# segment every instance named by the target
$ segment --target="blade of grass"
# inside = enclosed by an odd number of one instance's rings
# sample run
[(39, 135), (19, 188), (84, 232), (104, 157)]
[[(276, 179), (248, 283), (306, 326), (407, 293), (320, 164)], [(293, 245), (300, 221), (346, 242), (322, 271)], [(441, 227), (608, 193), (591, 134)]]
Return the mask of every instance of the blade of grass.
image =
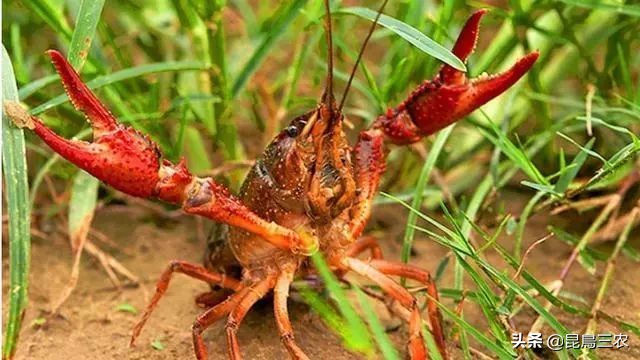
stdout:
[(354, 286), (353, 288), (357, 294), (359, 303), (364, 313), (367, 322), (380, 351), (381, 351), (383, 358), (388, 360), (401, 359), (397, 351), (393, 345), (386, 332), (384, 327), (380, 321), (366, 295), (358, 286)]
[(600, 0), (558, 0), (561, 2), (571, 5), (592, 9), (596, 9), (615, 12), (637, 17), (640, 17), (640, 6), (636, 5), (629, 5), (618, 3), (617, 4), (604, 2)]
[(271, 24), (270, 30), (262, 39), (243, 67), (235, 78), (231, 90), (231, 97), (235, 98), (244, 87), (249, 78), (253, 75), (260, 65), (264, 60), (275, 43), (282, 35), (299, 13), (303, 6), (306, 4), (307, 0), (296, 0), (291, 2), (284, 2), (282, 6), (276, 11), (271, 19), (266, 21)]
[(345, 330), (345, 325), (342, 319), (333, 307), (332, 307), (317, 294), (306, 284), (303, 283), (296, 286), (305, 302), (323, 319), (327, 326), (331, 328), (336, 333), (340, 335), (345, 342), (349, 342), (349, 335)]
[(349, 336), (349, 340), (348, 344), (355, 350), (368, 354), (372, 352), (372, 345), (370, 335), (364, 322), (358, 315), (348, 299), (343, 289), (333, 273), (330, 270), (321, 253), (317, 252), (311, 256), (314, 266), (323, 280), (329, 293), (334, 299), (337, 306), (345, 321), (347, 328), (346, 330)]
[(581, 151), (574, 159), (569, 166), (565, 168), (560, 177), (554, 186), (554, 190), (559, 193), (564, 193), (568, 188), (570, 184), (574, 179), (583, 165), (587, 158), (588, 154), (592, 147), (595, 142), (595, 138), (592, 138), (581, 150)]
[[(24, 314), (28, 301), (27, 293), (30, 256), (30, 210), (28, 198), (29, 190), (27, 176), (27, 167), (25, 153), (25, 143), (23, 130), (14, 126), (3, 111), (2, 122), (2, 158), (5, 183), (4, 193), (6, 197), (9, 220), (8, 228), (9, 234), (9, 250), (10, 274), (8, 296), (8, 312), (4, 334), (4, 342), (2, 354), (3, 359), (12, 359), (15, 352)], [(11, 61), (3, 45), (2, 50), (2, 100), (18, 101), (18, 93)]]
[(56, 82), (60, 77), (56, 74), (50, 75), (31, 82), (25, 85), (20, 88), (18, 94), (21, 101), (23, 101), (27, 98), (48, 85)]
[(514, 246), (514, 255), (517, 259), (521, 259), (522, 253), (522, 245), (524, 237), (527, 222), (537, 203), (543, 198), (546, 193), (542, 191), (539, 191), (529, 200), (520, 215), (517, 226), (516, 238)]
[[(423, 201), (424, 190), (437, 160), (448, 138), (456, 125), (452, 125), (440, 132), (438, 134), (426, 160), (423, 166), (415, 188), (411, 208), (420, 209)], [(409, 261), (412, 245), (414, 238), (415, 230), (412, 226), (416, 224), (417, 218), (417, 214), (414, 212), (410, 212), (407, 218), (407, 227), (406, 225), (403, 241), (403, 246), (401, 256), (401, 260), (406, 263)], [(405, 279), (402, 279), (404, 285)]]
[(27, 70), (27, 65), (26, 67), (22, 43), (21, 25), (17, 23), (10, 24), (10, 41), (12, 50), (13, 62), (13, 66), (15, 74), (16, 79), (16, 83), (20, 83), (22, 84), (28, 82), (30, 74)]
[(74, 259), (69, 280), (54, 303), (51, 305), (51, 312), (56, 313), (60, 307), (68, 298), (76, 287), (79, 275), (79, 264), (87, 237), (93, 218), (97, 201), (99, 181), (94, 177), (83, 171), (79, 171), (75, 177), (74, 177), (68, 211), (68, 232)]
[[(200, 16), (199, 11), (203, 11), (206, 5), (203, 2), (197, 5), (185, 0), (170, 0), (181, 27), (189, 39), (190, 50), (197, 59), (210, 66), (212, 62), (210, 56), (210, 46), (209, 39), (207, 35), (207, 26), (204, 19)], [(203, 74), (194, 75), (192, 74), (185, 74), (182, 76), (189, 76), (189, 81), (183, 83), (182, 85), (186, 87), (183, 91), (188, 92), (196, 92), (209, 95), (212, 95), (213, 88), (210, 77)], [(194, 103), (190, 105), (197, 116), (204, 125), (210, 135), (215, 136), (217, 131), (216, 118), (212, 107), (201, 103)]]
[(209, 154), (208, 153), (200, 132), (194, 126), (187, 125), (184, 130), (184, 136), (186, 147), (185, 151), (187, 159), (189, 160), (190, 168), (195, 174), (205, 173), (212, 168), (212, 164), (209, 158)]
[[(378, 21), (380, 25), (392, 31), (425, 53), (438, 59), (460, 71), (466, 71), (466, 67), (462, 61), (447, 49), (413, 27), (395, 18), (382, 14)], [(336, 13), (355, 15), (374, 22), (377, 16), (377, 12), (367, 8), (359, 7), (340, 8)]]
[(481, 344), (491, 351), (500, 359), (513, 359), (516, 355), (511, 347), (504, 348), (497, 344), (491, 339), (489, 338), (454, 312), (445, 306), (438, 302), (437, 303), (438, 307), (450, 318), (460, 327), (472, 336)]
[[(143, 65), (122, 70), (106, 75), (97, 77), (86, 83), (89, 88), (93, 90), (109, 85), (150, 74), (173, 71), (200, 70), (206, 70), (210, 67), (203, 63), (194, 61), (170, 61)], [(62, 94), (32, 109), (29, 113), (36, 115), (60, 105), (68, 102), (69, 100), (66, 94)]]
[[(79, 275), (80, 259), (93, 217), (97, 200), (99, 181), (84, 171), (80, 171), (74, 178), (68, 212), (68, 229), (71, 246), (74, 256), (70, 279), (57, 300), (53, 303), (51, 311), (55, 313), (66, 300), (76, 286)], [(68, 55), (68, 61), (79, 73), (88, 55), (102, 11), (104, 0), (82, 0), (79, 9)]]
[(80, 8), (71, 40), (70, 47), (67, 55), (71, 65), (78, 71), (83, 67), (84, 63), (87, 58), (89, 50), (91, 46), (104, 4), (104, 0), (82, 0), (80, 4)]
[(488, 140), (492, 142), (497, 147), (531, 179), (535, 181), (538, 184), (546, 186), (550, 186), (549, 182), (541, 173), (524, 151), (513, 143), (500, 129), (497, 125), (490, 121), (489, 124), (492, 133), (481, 127), (478, 128)]
[[(56, 163), (62, 159), (57, 153), (48, 159), (46, 163), (42, 166), (40, 168), (33, 179), (31, 184), (30, 205), (32, 208), (35, 204), (35, 199), (40, 185), (44, 179), (44, 177)], [(75, 139), (82, 139), (90, 135), (92, 131), (90, 128), (86, 128), (80, 132), (71, 138)]]
[[(28, 0), (23, 2), (29, 7), (31, 11), (39, 16), (58, 33), (62, 34), (65, 39), (68, 40), (72, 37), (72, 32), (68, 23), (60, 10), (52, 5), (48, 0)], [(57, 3), (60, 5), (63, 3)]]
[[(615, 261), (628, 239), (630, 233), (633, 227), (634, 219), (640, 212), (640, 207), (636, 207), (632, 211), (631, 215), (632, 219), (625, 227), (623, 231), (618, 238), (613, 251), (607, 260), (605, 272), (598, 292), (592, 308), (592, 313), (596, 315), (601, 306), (615, 269)], [(586, 333), (596, 333), (597, 327), (597, 317), (594, 315), (587, 324)]]

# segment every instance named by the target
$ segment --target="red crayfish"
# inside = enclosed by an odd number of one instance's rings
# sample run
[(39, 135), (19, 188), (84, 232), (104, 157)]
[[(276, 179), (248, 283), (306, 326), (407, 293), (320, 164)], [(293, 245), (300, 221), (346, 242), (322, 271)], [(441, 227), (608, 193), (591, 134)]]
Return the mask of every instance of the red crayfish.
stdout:
[[(204, 266), (176, 260), (171, 262), (161, 276), (151, 302), (134, 330), (131, 343), (135, 341), (169, 284), (173, 273), (181, 273), (223, 289), (229, 297), (210, 305), (194, 322), (192, 328), (194, 350), (197, 359), (207, 359), (207, 351), (202, 336), (203, 331), (225, 316), (229, 356), (235, 360), (241, 357), (237, 331), (245, 315), (256, 302), (272, 292), (277, 325), (283, 342), (293, 359), (306, 359), (304, 352), (296, 345), (287, 309), (289, 287), (295, 277), (312, 274), (314, 270), (309, 264), (309, 256), (319, 250), (333, 271), (340, 276), (352, 271), (371, 280), (403, 307), (409, 324), (408, 354), (411, 359), (427, 359), (422, 330), (422, 319), (417, 301), (413, 295), (390, 277), (403, 277), (422, 283), (428, 291), (427, 308), (431, 331), (443, 357), (448, 357), (437, 301), (438, 293), (428, 272), (412, 265), (384, 260), (375, 239), (361, 236), (369, 218), (385, 165), (385, 140), (398, 144), (414, 143), (460, 119), (508, 89), (530, 69), (538, 57), (537, 51), (522, 57), (508, 70), (498, 75), (469, 79), (461, 72), (445, 64), (434, 79), (423, 83), (401, 104), (375, 119), (370, 128), (361, 131), (354, 148), (349, 145), (343, 128), (344, 118), (333, 97), (330, 76), (322, 99), (315, 109), (293, 119), (287, 127), (275, 137), (252, 167), (237, 196), (211, 178), (198, 177), (190, 173), (183, 159), (177, 165), (163, 158), (155, 143), (134, 129), (120, 124), (84, 83), (61, 54), (52, 50), (49, 54), (73, 105), (85, 114), (93, 129), (93, 142), (64, 139), (46, 127), (40, 119), (32, 116), (27, 125), (58, 154), (117, 190), (137, 197), (158, 199), (181, 207), (187, 213), (205, 217), (228, 226), (222, 241), (210, 251)], [(480, 19), (487, 11), (479, 10), (468, 19), (452, 52), (464, 62), (472, 52), (477, 40)], [(367, 249), (372, 252), (371, 260), (363, 261), (356, 257)]]

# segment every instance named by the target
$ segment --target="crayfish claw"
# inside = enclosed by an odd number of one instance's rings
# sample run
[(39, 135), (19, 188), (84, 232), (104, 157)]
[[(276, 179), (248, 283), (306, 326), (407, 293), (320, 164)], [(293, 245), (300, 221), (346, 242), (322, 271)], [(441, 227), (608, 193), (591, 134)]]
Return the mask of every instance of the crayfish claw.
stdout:
[(65, 90), (71, 102), (77, 110), (83, 112), (89, 121), (93, 129), (94, 138), (108, 132), (117, 129), (117, 121), (111, 113), (84, 83), (78, 74), (62, 54), (56, 50), (48, 50), (47, 52), (50, 57), (55, 68), (60, 77)]
[[(502, 93), (512, 86), (529, 71), (539, 56), (539, 52), (533, 52), (521, 58), (509, 69), (501, 74), (493, 75), (483, 75), (475, 79), (468, 79), (465, 73), (446, 64), (441, 69), (435, 79), (423, 82), (404, 102), (377, 119), (374, 126), (382, 129), (387, 137), (393, 142), (399, 144), (409, 144), (418, 141), (423, 137), (434, 133), (459, 120)], [(487, 12), (486, 8), (477, 11), (468, 19), (459, 36), (453, 49), (453, 53), (465, 62), (473, 52), (478, 39), (480, 20)]]
[[(474, 52), (479, 35), (480, 22), (482, 18), (488, 11), (487, 9), (480, 9), (472, 14), (465, 24), (452, 50), (452, 53), (465, 63), (470, 55)], [(439, 75), (442, 82), (450, 85), (457, 84), (463, 84), (466, 80), (465, 73), (452, 67), (449, 65), (445, 64), (440, 71)]]
[(473, 79), (469, 82), (468, 99), (468, 109), (461, 108), (457, 110), (463, 116), (469, 113), (485, 103), (496, 97), (511, 87), (522, 77), (528, 72), (539, 57), (539, 52), (535, 51), (522, 57), (509, 69), (501, 73), (493, 75), (484, 74), (478, 77)]
[[(86, 115), (93, 129), (93, 142), (65, 139), (47, 127), (39, 118), (32, 116), (23, 124), (27, 127), (32, 128), (34, 132), (58, 154), (112, 187), (130, 195), (147, 198), (154, 195), (156, 185), (159, 180), (160, 154), (156, 144), (132, 128), (121, 125), (83, 82), (76, 72), (59, 51), (49, 50), (48, 52), (70, 99), (76, 108)], [(11, 116), (15, 123), (26, 116)], [(15, 106), (9, 106), (9, 111), (15, 110)]]

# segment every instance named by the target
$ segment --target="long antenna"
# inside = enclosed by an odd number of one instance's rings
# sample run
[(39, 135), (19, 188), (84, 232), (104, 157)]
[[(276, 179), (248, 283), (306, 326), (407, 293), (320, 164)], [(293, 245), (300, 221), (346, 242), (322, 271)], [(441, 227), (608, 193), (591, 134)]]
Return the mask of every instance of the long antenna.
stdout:
[(330, 4), (330, 0), (326, 0), (324, 1), (326, 13), (325, 24), (326, 29), (325, 30), (328, 53), (328, 58), (327, 65), (328, 63), (327, 74), (327, 80), (326, 88), (324, 96), (324, 101), (328, 109), (332, 109), (332, 102), (334, 101), (333, 90), (333, 55), (332, 32), (332, 24)]
[(353, 79), (369, 40), (371, 36), (388, 1), (389, 0), (384, 0), (378, 11), (375, 19), (372, 24), (366, 37), (361, 47), (355, 63), (352, 69), (339, 106), (337, 111), (341, 112), (343, 107), (346, 100), (347, 95), (350, 89)]

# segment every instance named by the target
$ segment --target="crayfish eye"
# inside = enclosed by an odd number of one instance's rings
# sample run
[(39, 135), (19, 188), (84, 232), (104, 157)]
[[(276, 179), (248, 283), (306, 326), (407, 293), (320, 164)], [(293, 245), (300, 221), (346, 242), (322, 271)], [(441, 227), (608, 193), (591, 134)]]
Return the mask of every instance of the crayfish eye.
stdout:
[(299, 130), (296, 126), (290, 125), (292, 126), (288, 126), (285, 130), (288, 136), (292, 138), (294, 138), (299, 135)]

